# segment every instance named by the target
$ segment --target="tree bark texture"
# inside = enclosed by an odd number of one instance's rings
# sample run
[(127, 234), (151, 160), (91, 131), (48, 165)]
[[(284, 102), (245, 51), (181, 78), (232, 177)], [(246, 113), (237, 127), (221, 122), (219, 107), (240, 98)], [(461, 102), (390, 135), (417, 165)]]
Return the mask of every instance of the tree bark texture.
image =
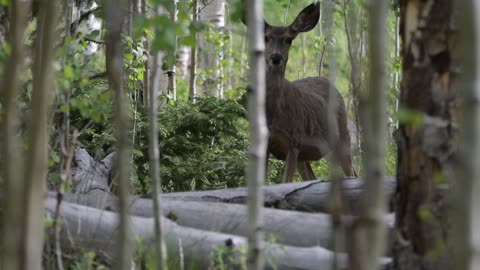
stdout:
[[(157, 269), (159, 270), (166, 269), (166, 254), (164, 240), (164, 233), (160, 219), (162, 211), (161, 206), (161, 187), (160, 162), (160, 152), (158, 128), (158, 118), (157, 114), (158, 110), (158, 104), (157, 93), (158, 89), (154, 88), (155, 82), (153, 85), (149, 84), (148, 92), (150, 97), (154, 97), (149, 100), (150, 104), (149, 113), (149, 147), (150, 175), (152, 183), (153, 191), (154, 224), (155, 240), (154, 246), (157, 259)], [(157, 62), (158, 54), (157, 54), (154, 61)]]
[[(2, 189), (6, 197), (1, 202), (4, 210), (2, 214), (1, 225), (1, 241), (2, 245), (0, 248), (2, 260), (0, 268), (11, 269), (20, 269), (20, 265), (24, 259), (20, 250), (20, 240), (22, 233), (22, 220), (25, 216), (17, 209), (23, 209), (24, 197), (19, 195), (23, 190), (22, 182), (20, 176), (21, 169), (19, 163), (19, 144), (16, 137), (18, 130), (18, 115), (16, 103), (21, 83), (20, 76), (24, 67), (25, 56), (24, 55), (24, 43), (25, 29), (27, 24), (29, 5), (28, 1), (11, 1), (10, 8), (11, 31), (9, 35), (9, 40), (12, 50), (10, 55), (5, 64), (4, 76), (1, 80), (0, 100), (3, 107), (3, 110), (0, 116), (0, 132), (1, 149), (0, 166), (1, 178), (3, 178)], [(7, 16), (3, 7), (0, 7), (0, 43), (2, 42), (7, 30), (6, 24)]]
[[(303, 211), (304, 212), (318, 212), (329, 213), (330, 207), (329, 191), (332, 181), (314, 180), (316, 181), (307, 181), (263, 186), (264, 200), (264, 206), (280, 209)], [(74, 165), (72, 169), (73, 192), (87, 192), (92, 193), (108, 191), (113, 173), (112, 168), (115, 161), (115, 153), (110, 154), (102, 160), (97, 162), (83, 149), (76, 149), (74, 157)], [(219, 202), (241, 204), (246, 204), (247, 198), (247, 190), (243, 187), (204, 191), (163, 193), (161, 198), (188, 201)], [(358, 178), (341, 179), (344, 192), (344, 202), (351, 215), (358, 215), (364, 211), (364, 199), (362, 193), (364, 185), (364, 181)], [(392, 211), (392, 198), (396, 185), (396, 178), (386, 178), (384, 184), (386, 199), (385, 203), (390, 212)]]
[(31, 110), (29, 117), (29, 123), (28, 146), (24, 178), (24, 197), (25, 203), (24, 208), (20, 210), (24, 216), (23, 225), (23, 234), (20, 240), (22, 245), (22, 250), (24, 259), (20, 269), (41, 269), (42, 261), (43, 239), (43, 213), (44, 209), (42, 204), (43, 196), (45, 189), (45, 177), (47, 172), (48, 160), (47, 152), (48, 144), (48, 115), (49, 94), (53, 87), (53, 62), (55, 51), (56, 21), (57, 17), (58, 1), (52, 0), (39, 1), (38, 20), (38, 25), (35, 43), (35, 57), (32, 71), (33, 79), (32, 99)]
[[(245, 206), (241, 205), (212, 202), (192, 202), (168, 199), (163, 201), (162, 206), (163, 213), (162, 224), (167, 240), (167, 247), (170, 255), (169, 263), (178, 256), (171, 257), (177, 251), (171, 247), (178, 244), (170, 241), (172, 237), (172, 223), (175, 222), (174, 226), (184, 233), (186, 227), (195, 228), (200, 237), (200, 231), (208, 231), (203, 246), (208, 245), (211, 237), (223, 234), (242, 236), (246, 236), (248, 231), (249, 223)], [(263, 210), (265, 217), (264, 229), (269, 239), (273, 239), (274, 244), (285, 246), (287, 252), (292, 252), (291, 246), (317, 249), (316, 245), (329, 250), (332, 242), (332, 226), (329, 215), (305, 213), (266, 208)], [(94, 227), (105, 222), (110, 223), (115, 226), (116, 222), (110, 220), (113, 216), (107, 213), (91, 227), (88, 220), (84, 220), (82, 212), (89, 211), (91, 216), (95, 216), (103, 210), (119, 213), (118, 198), (112, 195), (107, 186), (102, 187), (100, 182), (95, 181), (97, 174), (107, 175), (102, 168), (111, 166), (114, 162), (112, 154), (106, 158), (96, 167), (90, 167), (90, 177), (78, 178), (79, 174), (74, 173), (74, 180), (83, 182), (82, 189), (75, 189), (77, 194), (65, 193), (63, 207), (72, 210), (78, 208), (79, 212), (66, 211), (68, 220), (79, 217), (78, 222), (83, 223), (82, 240), (75, 243), (80, 246), (93, 241), (88, 233), (84, 234), (90, 230), (103, 230), (106, 239), (110, 238), (115, 234), (115, 230), (107, 226)], [(132, 231), (135, 235), (140, 229), (135, 226), (153, 227), (153, 218), (156, 212), (153, 201), (149, 199), (139, 198), (132, 198), (128, 201), (130, 217), (132, 224)], [(391, 247), (393, 220), (391, 215), (385, 217), (383, 221), (389, 233), (389, 240), (387, 246)], [(147, 234), (138, 235), (153, 246), (154, 240), (154, 229), (149, 229)], [(271, 248), (271, 244), (266, 244), (267, 256), (267, 270), (271, 267)], [(111, 253), (117, 242), (116, 240), (107, 245), (102, 254)], [(48, 192), (47, 197), (47, 206), (56, 199), (56, 192)], [(77, 231), (75, 223), (68, 222), (65, 226), (68, 231)], [(347, 224), (354, 222), (356, 218), (345, 216), (342, 223)], [(339, 255), (339, 264), (343, 270), (345, 263), (345, 255)], [(185, 244), (186, 254), (194, 254), (190, 247)], [(99, 246), (88, 244), (86, 245), (94, 250), (99, 250)], [(383, 266), (389, 260), (381, 257), (380, 261)], [(191, 241), (180, 236), (183, 243)], [(320, 269), (330, 264), (319, 265)], [(106, 259), (110, 264), (111, 255)], [(72, 243), (64, 244), (68, 248)], [(77, 163), (83, 159), (76, 159)], [(320, 258), (325, 256), (319, 253)], [(308, 261), (312, 259), (309, 258), (303, 259)], [(86, 208), (79, 205), (90, 206)], [(82, 167), (90, 162), (85, 162)], [(186, 261), (187, 266), (191, 263)], [(308, 265), (312, 265), (309, 261)]]
[(128, 138), (128, 116), (123, 83), (124, 68), (123, 63), (123, 49), (121, 37), (124, 19), (126, 14), (124, 13), (128, 6), (128, 1), (124, 0), (117, 1), (109, 0), (105, 2), (107, 26), (106, 47), (106, 65), (109, 87), (115, 94), (114, 109), (116, 118), (115, 124), (118, 154), (117, 161), (117, 168), (118, 168), (116, 180), (118, 185), (119, 201), (119, 226), (117, 251), (115, 268), (121, 270), (126, 270), (131, 268), (131, 252), (127, 201), (129, 196), (130, 170), (130, 154)]
[[(181, 265), (180, 258), (184, 258), (185, 269), (211, 269), (215, 264), (215, 257), (221, 257), (227, 269), (243, 269), (245, 258), (242, 252), (246, 246), (246, 239), (240, 236), (196, 229), (180, 226), (168, 219), (162, 218), (162, 224), (166, 232), (166, 241), (168, 252), (172, 261), (168, 262), (173, 265)], [(60, 212), (62, 220), (62, 244), (67, 251), (80, 252), (86, 250), (91, 250), (95, 252), (100, 260), (111, 266), (114, 262), (114, 251), (118, 244), (117, 214), (112, 212), (70, 203), (63, 203)], [(332, 252), (321, 247), (298, 247), (282, 245), (271, 243), (266, 243), (266, 264), (264, 269), (319, 270), (329, 270), (333, 256)], [(133, 237), (139, 240), (136, 244), (149, 248), (154, 241), (153, 222), (152, 218), (145, 218), (133, 216), (130, 218)], [(56, 200), (47, 198), (45, 202), (46, 214), (52, 216), (56, 207)], [(339, 254), (339, 269), (348, 270), (347, 255)], [(385, 267), (391, 260), (387, 258), (382, 258), (380, 263)]]
[(454, 67), (453, 63), (455, 36), (452, 28), (454, 24), (452, 19), (453, 8), (451, 0), (426, 1), (412, 0), (404, 0), (400, 2), (403, 73), (400, 100), (400, 108), (406, 116), (401, 122), (398, 134), (398, 182), (396, 195), (396, 226), (398, 233), (395, 250), (395, 269), (408, 269), (437, 270), (448, 269), (448, 263), (451, 258), (448, 251), (449, 230), (448, 223), (446, 194), (448, 193), (446, 175), (450, 172), (449, 163), (453, 150), (452, 144), (453, 132), (452, 124), (456, 113), (455, 102)]
[(260, 270), (264, 268), (265, 258), (264, 259), (263, 240), (264, 235), (263, 228), (264, 227), (263, 210), (264, 198), (262, 190), (266, 173), (267, 149), (267, 141), (268, 133), (265, 106), (266, 107), (265, 57), (264, 54), (265, 49), (264, 38), (263, 0), (251, 0), (247, 2), (247, 25), (251, 26), (247, 36), (249, 43), (249, 52), (250, 66), (249, 83), (250, 91), (248, 103), (248, 117), (250, 124), (250, 133), (249, 160), (247, 168), (248, 197), (247, 204), (248, 217), (247, 215), (248, 224), (247, 228), (248, 234), (248, 248), (247, 267), (251, 270)]

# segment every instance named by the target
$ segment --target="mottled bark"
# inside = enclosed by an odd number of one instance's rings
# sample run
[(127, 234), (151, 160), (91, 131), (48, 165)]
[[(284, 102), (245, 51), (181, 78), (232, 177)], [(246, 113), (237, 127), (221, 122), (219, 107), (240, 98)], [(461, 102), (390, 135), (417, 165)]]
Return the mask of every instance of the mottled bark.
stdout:
[(400, 108), (406, 116), (401, 122), (398, 134), (398, 181), (396, 199), (396, 226), (398, 230), (398, 237), (395, 250), (395, 269), (414, 269), (434, 270), (448, 269), (450, 259), (448, 248), (449, 231), (448, 222), (448, 210), (446, 196), (448, 189), (445, 179), (449, 169), (449, 162), (452, 152), (452, 139), (453, 135), (452, 120), (455, 110), (455, 93), (452, 58), (454, 51), (455, 36), (452, 31), (453, 0), (432, 1), (404, 0), (401, 4), (401, 26), (403, 73), (403, 79), (401, 87)]

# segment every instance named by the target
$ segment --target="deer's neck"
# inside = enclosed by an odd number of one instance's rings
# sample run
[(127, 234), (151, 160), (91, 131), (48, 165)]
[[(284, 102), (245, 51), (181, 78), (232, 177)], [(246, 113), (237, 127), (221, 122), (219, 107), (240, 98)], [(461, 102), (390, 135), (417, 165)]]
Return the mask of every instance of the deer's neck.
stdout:
[(267, 121), (270, 121), (272, 116), (279, 107), (281, 99), (283, 95), (284, 89), (287, 83), (288, 83), (285, 78), (285, 69), (267, 69), (266, 76), (266, 103)]

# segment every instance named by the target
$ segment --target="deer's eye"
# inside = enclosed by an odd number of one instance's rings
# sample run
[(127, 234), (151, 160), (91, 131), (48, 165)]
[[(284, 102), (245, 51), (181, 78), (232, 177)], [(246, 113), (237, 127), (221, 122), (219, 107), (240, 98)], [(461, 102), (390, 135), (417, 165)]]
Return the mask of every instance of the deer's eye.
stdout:
[(266, 36), (265, 37), (265, 43), (268, 43), (270, 40), (270, 38)]
[(286, 41), (285, 42), (288, 44), (292, 44), (293, 40), (293, 38), (288, 38), (284, 40)]

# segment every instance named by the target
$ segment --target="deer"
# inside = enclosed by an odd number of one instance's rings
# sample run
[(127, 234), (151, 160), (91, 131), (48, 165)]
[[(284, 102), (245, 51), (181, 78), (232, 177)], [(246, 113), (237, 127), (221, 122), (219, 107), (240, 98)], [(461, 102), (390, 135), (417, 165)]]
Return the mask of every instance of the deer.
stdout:
[[(296, 169), (304, 181), (316, 179), (310, 163), (331, 154), (332, 161), (341, 166), (345, 176), (357, 176), (352, 164), (352, 157), (350, 136), (347, 126), (347, 116), (344, 101), (338, 90), (325, 77), (310, 77), (290, 82), (284, 77), (290, 48), (295, 38), (301, 33), (310, 31), (317, 25), (320, 14), (320, 6), (318, 2), (311, 4), (303, 9), (290, 26), (273, 26), (264, 21), (266, 73), (266, 115), (269, 134), (267, 150), (267, 162), (269, 152), (276, 158), (285, 162), (283, 176), (283, 182), (292, 182)], [(333, 112), (329, 107), (329, 101), (333, 103)], [(329, 120), (329, 109), (333, 117)]]

